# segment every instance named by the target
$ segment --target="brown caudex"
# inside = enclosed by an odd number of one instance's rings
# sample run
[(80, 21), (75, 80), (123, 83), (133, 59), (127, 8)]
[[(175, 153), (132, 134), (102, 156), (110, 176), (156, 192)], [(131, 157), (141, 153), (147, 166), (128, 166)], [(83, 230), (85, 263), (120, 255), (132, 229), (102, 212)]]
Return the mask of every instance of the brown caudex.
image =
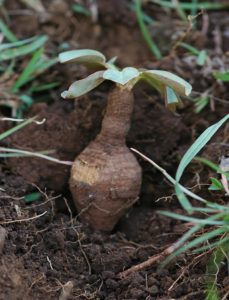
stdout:
[(95, 229), (100, 230), (111, 231), (121, 216), (125, 214), (126, 210), (131, 207), (138, 197), (141, 185), (141, 169), (135, 157), (126, 146), (126, 138), (130, 125), (130, 121), (133, 108), (133, 92), (125, 88), (117, 86), (109, 93), (106, 111), (102, 124), (101, 132), (97, 136), (75, 160), (71, 172), (70, 183), (70, 187), (76, 207), (80, 211), (81, 218), (87, 222)]
[(101, 131), (96, 138), (75, 160), (71, 171), (70, 186), (74, 201), (77, 208), (82, 219), (86, 221), (95, 229), (107, 231), (111, 231), (120, 218), (126, 211), (137, 199), (140, 191), (141, 183), (141, 169), (136, 159), (127, 147), (125, 141), (130, 125), (130, 121), (133, 108), (133, 95), (131, 90), (139, 80), (144, 80), (155, 88), (165, 97), (167, 105), (172, 109), (180, 102), (179, 95), (189, 96), (191, 89), (191, 85), (181, 78), (169, 72), (161, 70), (154, 70), (138, 69), (131, 67), (127, 67), (121, 70), (114, 65), (114, 59), (107, 62), (105, 56), (101, 53), (97, 51), (89, 49), (80, 49), (78, 50), (71, 50), (60, 54), (59, 59), (61, 63), (72, 62), (83, 63), (90, 67), (96, 67), (99, 71), (95, 72), (86, 78), (72, 83), (68, 90), (62, 93), (63, 98), (74, 98), (79, 97), (95, 88), (105, 80), (110, 80), (116, 84), (115, 88), (108, 94), (108, 102), (105, 115), (102, 124)]

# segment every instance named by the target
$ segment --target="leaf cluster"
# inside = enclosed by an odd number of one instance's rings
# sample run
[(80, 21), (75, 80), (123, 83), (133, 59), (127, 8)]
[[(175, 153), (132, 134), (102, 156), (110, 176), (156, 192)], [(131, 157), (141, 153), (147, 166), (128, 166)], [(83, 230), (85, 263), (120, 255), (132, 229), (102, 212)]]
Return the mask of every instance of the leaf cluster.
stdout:
[(170, 109), (174, 109), (174, 106), (180, 103), (180, 96), (188, 96), (191, 92), (192, 87), (189, 83), (180, 77), (172, 73), (162, 70), (155, 70), (139, 69), (132, 67), (127, 67), (120, 70), (114, 64), (115, 58), (109, 61), (106, 61), (106, 57), (101, 53), (97, 51), (89, 49), (84, 49), (80, 50), (73, 50), (64, 52), (59, 55), (59, 61), (62, 63), (70, 63), (74, 62), (78, 63), (82, 63), (89, 67), (95, 68), (99, 69), (87, 77), (81, 80), (76, 81), (72, 83), (68, 90), (62, 93), (62, 98), (73, 98), (81, 96), (95, 88), (106, 80), (111, 81), (122, 88), (126, 88), (131, 90), (138, 81), (143, 80), (153, 87), (166, 98), (166, 104)]

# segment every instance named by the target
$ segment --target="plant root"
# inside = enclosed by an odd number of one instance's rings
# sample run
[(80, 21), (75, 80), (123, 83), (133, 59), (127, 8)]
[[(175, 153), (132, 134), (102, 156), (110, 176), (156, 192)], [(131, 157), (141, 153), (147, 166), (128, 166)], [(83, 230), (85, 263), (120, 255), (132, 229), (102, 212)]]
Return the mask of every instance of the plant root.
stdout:
[(160, 254), (154, 255), (149, 258), (145, 261), (126, 270), (118, 274), (118, 277), (122, 279), (134, 273), (150, 267), (155, 263), (162, 261), (165, 257), (173, 253), (177, 248), (177, 242), (167, 248), (162, 252)]

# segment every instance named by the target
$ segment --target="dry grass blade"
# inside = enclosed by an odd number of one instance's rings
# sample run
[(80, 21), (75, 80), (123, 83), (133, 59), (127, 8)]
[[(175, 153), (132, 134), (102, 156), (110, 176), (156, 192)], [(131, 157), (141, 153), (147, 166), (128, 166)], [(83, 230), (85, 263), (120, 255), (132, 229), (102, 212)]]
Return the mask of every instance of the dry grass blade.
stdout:
[(23, 219), (19, 219), (6, 221), (0, 222), (1, 225), (17, 223), (25, 222), (34, 220), (43, 216), (48, 212), (46, 211), (44, 211), (44, 212), (40, 214), (33, 217)]

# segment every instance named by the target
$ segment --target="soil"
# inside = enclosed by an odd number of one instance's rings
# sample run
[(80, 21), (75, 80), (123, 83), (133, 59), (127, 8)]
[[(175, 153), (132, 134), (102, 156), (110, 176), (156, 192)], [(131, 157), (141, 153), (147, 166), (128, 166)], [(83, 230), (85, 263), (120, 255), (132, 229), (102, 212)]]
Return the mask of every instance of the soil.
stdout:
[[(149, 257), (160, 253), (178, 239), (187, 229), (187, 224), (161, 216), (157, 212), (158, 208), (182, 213), (173, 188), (158, 171), (138, 157), (143, 170), (143, 181), (140, 199), (110, 234), (91, 230), (85, 223), (81, 223), (80, 218), (74, 208), (68, 186), (70, 167), (57, 164), (34, 158), (20, 158), (2, 159), (0, 166), (0, 226), (6, 230), (5, 242), (0, 232), (0, 251), (3, 242), (3, 249), (0, 255), (0, 299), (19, 300), (62, 299), (100, 299), (115, 300), (156, 299), (160, 300), (177, 299), (205, 299), (205, 277), (207, 256), (188, 253), (179, 256), (167, 267), (158, 272), (158, 262), (149, 268), (122, 279), (118, 278), (118, 273), (145, 260)], [(71, 48), (93, 48), (104, 52), (107, 57), (118, 56), (119, 66), (133, 65), (148, 68), (164, 69), (176, 73), (189, 81), (193, 86), (195, 97), (210, 88), (211, 102), (200, 114), (195, 114), (193, 103), (188, 100), (184, 100), (184, 106), (174, 114), (165, 108), (160, 96), (150, 88), (143, 84), (135, 89), (135, 105), (131, 127), (127, 140), (128, 146), (137, 149), (155, 161), (173, 176), (182, 156), (199, 134), (211, 124), (217, 121), (228, 112), (228, 87), (215, 81), (211, 74), (213, 70), (228, 69), (228, 36), (229, 24), (226, 12), (221, 11), (209, 13), (207, 23), (203, 16), (199, 16), (197, 26), (185, 41), (197, 47), (205, 47), (208, 51), (212, 64), (205, 67), (196, 66), (192, 57), (185, 55), (184, 49), (178, 48), (173, 54), (169, 53), (168, 41), (174, 43), (176, 33), (182, 35), (187, 29), (187, 24), (182, 23), (177, 16), (171, 13), (166, 14), (157, 6), (145, 5), (145, 11), (158, 21), (150, 33), (164, 52), (164, 58), (159, 62), (155, 61), (142, 38), (134, 13), (127, 8), (126, 1), (97, 1), (99, 14), (96, 20), (73, 12), (70, 7), (77, 2), (90, 6), (90, 1), (65, 1), (61, 0), (41, 1), (43, 8), (42, 14), (26, 6), (22, 1), (11, 0), (5, 2), (5, 12), (1, 12), (13, 32), (21, 39), (38, 34), (47, 34), (49, 38), (46, 51), (51, 56), (60, 52), (63, 43), (68, 43)], [(40, 120), (47, 119), (42, 125), (29, 125), (3, 141), (0, 145), (36, 151), (55, 149), (55, 158), (71, 161), (78, 155), (99, 132), (106, 102), (106, 96), (111, 87), (109, 83), (104, 84), (94, 91), (74, 102), (61, 100), (60, 93), (75, 79), (81, 78), (88, 72), (85, 68), (75, 65), (57, 65), (43, 75), (42, 82), (60, 81), (62, 85), (47, 93), (37, 94), (37, 101), (27, 113), (27, 117), (37, 115)], [(221, 194), (211, 194), (204, 185), (209, 183), (209, 177), (213, 172), (198, 163), (194, 163), (188, 168), (182, 182), (193, 190), (209, 197), (213, 195), (215, 200), (224, 203), (227, 199)], [(229, 128), (227, 124), (214, 137), (201, 155), (217, 163), (222, 155), (228, 155)], [(218, 281), (223, 296), (228, 288), (228, 275), (225, 267), (220, 270)], [(24, 196), (38, 191), (42, 194), (41, 200), (31, 203), (25, 203)], [(64, 286), (70, 281), (74, 285), (68, 298), (62, 298)], [(0, 124), (2, 133), (6, 128), (6, 124)]]

